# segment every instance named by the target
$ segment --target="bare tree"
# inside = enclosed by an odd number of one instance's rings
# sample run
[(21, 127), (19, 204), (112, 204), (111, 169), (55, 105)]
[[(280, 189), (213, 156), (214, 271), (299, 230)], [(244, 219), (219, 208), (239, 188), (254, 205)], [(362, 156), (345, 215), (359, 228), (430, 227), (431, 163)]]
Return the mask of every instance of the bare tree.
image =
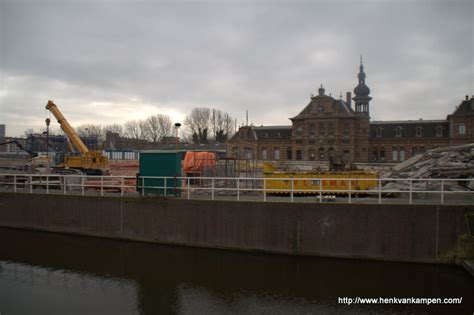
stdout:
[(228, 138), (232, 136), (232, 133), (234, 129), (234, 121), (232, 117), (227, 113), (220, 110), (212, 109), (212, 119), (213, 133), (215, 141), (221, 143), (225, 142)]
[(150, 117), (145, 121), (144, 126), (145, 133), (148, 139), (156, 143), (160, 141), (163, 137), (172, 135), (173, 126), (170, 117), (162, 114), (158, 114)]
[(198, 143), (207, 143), (208, 139), (208, 132), (211, 126), (211, 109), (202, 107), (200, 108), (193, 108), (190, 114), (186, 116), (186, 118), (184, 123), (187, 127), (190, 132), (193, 142)]
[(126, 122), (124, 128), (125, 132), (125, 136), (132, 139), (140, 140), (144, 140), (146, 137), (145, 126), (145, 122), (142, 120), (132, 120)]
[(105, 125), (103, 129), (105, 133), (110, 132), (116, 133), (120, 135), (118, 136), (123, 136), (123, 127), (121, 125), (117, 124), (112, 124), (108, 125)]

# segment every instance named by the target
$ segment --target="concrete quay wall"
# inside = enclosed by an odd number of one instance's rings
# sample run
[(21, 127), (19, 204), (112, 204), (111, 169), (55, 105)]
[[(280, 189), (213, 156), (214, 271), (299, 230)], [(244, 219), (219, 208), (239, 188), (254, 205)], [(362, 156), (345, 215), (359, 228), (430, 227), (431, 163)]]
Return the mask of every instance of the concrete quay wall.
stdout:
[(10, 193), (0, 193), (0, 226), (111, 238), (179, 245), (301, 255), (413, 262), (444, 263), (454, 263), (459, 256), (459, 238), (467, 233), (465, 214), (474, 212), (474, 205), (462, 206), (451, 205), (339, 204), (324, 204), (268, 202), (248, 202), (168, 199), (160, 198), (130, 198)]

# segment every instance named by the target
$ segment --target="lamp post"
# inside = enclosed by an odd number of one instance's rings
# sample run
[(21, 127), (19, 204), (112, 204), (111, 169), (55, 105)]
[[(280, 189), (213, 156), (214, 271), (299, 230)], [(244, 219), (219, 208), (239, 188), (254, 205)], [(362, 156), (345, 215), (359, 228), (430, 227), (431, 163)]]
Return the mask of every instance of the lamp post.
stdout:
[(50, 119), (48, 118), (46, 118), (45, 122), (47, 127), (46, 134), (47, 139), (46, 140), (46, 147), (47, 155), (47, 159), (49, 162), (49, 131)]
[(178, 152), (179, 139), (178, 136), (178, 131), (181, 125), (181, 123), (176, 123), (174, 124), (175, 128), (175, 134), (176, 148), (176, 152)]

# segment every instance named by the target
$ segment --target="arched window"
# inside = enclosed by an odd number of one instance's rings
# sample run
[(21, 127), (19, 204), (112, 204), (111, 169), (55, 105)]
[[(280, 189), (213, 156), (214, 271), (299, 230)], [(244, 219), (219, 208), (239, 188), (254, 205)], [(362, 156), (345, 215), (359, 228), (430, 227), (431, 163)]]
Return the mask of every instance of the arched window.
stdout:
[(325, 149), (322, 147), (320, 147), (318, 151), (319, 155), (319, 159), (321, 160), (324, 160), (325, 158)]
[(401, 126), (397, 126), (395, 129), (395, 137), (402, 137), (403, 132), (403, 128)]
[(376, 131), (376, 137), (382, 137), (383, 135), (383, 129), (382, 127), (378, 127)]
[(423, 135), (423, 127), (419, 126), (417, 126), (415, 130), (415, 136), (418, 137), (422, 137)]
[(443, 135), (443, 127), (440, 125), (438, 125), (435, 129), (436, 133), (436, 137), (442, 137)]
[(464, 123), (460, 123), (459, 126), (459, 135), (464, 135), (465, 133), (465, 125)]
[(314, 125), (313, 123), (309, 125), (309, 134), (310, 136), (314, 136), (316, 134), (315, 123)]

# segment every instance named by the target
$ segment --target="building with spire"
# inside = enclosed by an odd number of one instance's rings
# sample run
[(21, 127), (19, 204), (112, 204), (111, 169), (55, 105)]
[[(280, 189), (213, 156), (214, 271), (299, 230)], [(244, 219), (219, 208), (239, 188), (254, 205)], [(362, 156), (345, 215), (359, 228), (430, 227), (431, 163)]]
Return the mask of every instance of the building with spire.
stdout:
[[(447, 119), (436, 120), (370, 121), (370, 89), (366, 84), (366, 74), (361, 56), (357, 86), (353, 89), (354, 97), (351, 92), (347, 92), (345, 101), (325, 94), (325, 89), (321, 83), (316, 96), (312, 94), (309, 102), (297, 116), (289, 118), (293, 125), (283, 126), (242, 126), (238, 131), (227, 143), (227, 155), (233, 157), (263, 160), (287, 160), (328, 161), (331, 156), (342, 156), (346, 162), (397, 162), (402, 161), (426, 150), (436, 147), (474, 142), (474, 98), (467, 97)], [(354, 109), (351, 105), (354, 100)]]

